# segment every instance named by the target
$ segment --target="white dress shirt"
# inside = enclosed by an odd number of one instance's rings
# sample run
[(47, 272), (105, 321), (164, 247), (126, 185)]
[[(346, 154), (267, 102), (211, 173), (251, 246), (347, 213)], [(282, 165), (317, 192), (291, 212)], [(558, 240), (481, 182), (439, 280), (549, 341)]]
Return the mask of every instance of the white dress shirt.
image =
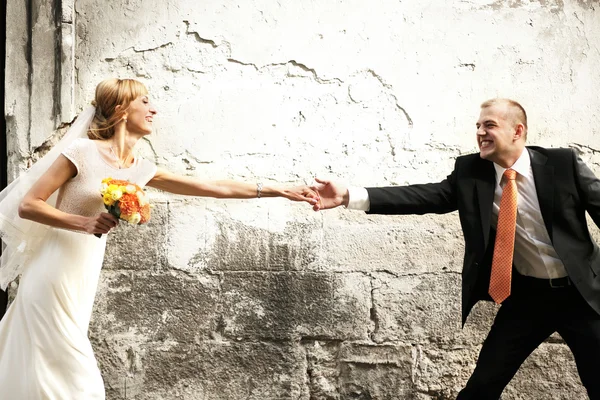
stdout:
[[(553, 279), (567, 276), (567, 272), (552, 245), (542, 217), (533, 176), (529, 152), (525, 149), (511, 168), (517, 172), (518, 205), (514, 255), (513, 260), (515, 267), (520, 274), (545, 279)], [(348, 187), (349, 203), (347, 208), (352, 209), (366, 211), (370, 210), (370, 201), (366, 188)], [(502, 179), (505, 168), (494, 163), (496, 174), (496, 183), (492, 215), (492, 226), (496, 228), (500, 201), (504, 184)]]

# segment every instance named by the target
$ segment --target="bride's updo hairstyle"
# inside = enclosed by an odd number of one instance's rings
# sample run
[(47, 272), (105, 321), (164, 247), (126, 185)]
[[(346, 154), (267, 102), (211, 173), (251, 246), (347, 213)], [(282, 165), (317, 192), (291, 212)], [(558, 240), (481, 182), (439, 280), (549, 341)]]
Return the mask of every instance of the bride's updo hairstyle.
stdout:
[[(92, 122), (88, 131), (88, 137), (91, 139), (103, 140), (110, 139), (114, 134), (114, 127), (121, 121), (131, 102), (141, 96), (148, 94), (147, 89), (143, 83), (133, 79), (113, 79), (105, 79), (97, 85), (95, 93), (95, 98), (92, 103), (96, 108), (96, 112)], [(121, 107), (117, 112), (116, 108), (119, 104)]]

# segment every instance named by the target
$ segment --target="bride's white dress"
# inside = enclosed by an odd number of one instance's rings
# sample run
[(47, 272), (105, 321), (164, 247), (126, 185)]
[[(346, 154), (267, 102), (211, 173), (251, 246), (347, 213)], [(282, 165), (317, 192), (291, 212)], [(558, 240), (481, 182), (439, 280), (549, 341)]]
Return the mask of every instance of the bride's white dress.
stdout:
[[(87, 334), (106, 243), (106, 234), (99, 238), (89, 234), (52, 228), (40, 248), (35, 250), (23, 272), (17, 296), (0, 323), (0, 398), (14, 400), (70, 400), (105, 399), (105, 394), (103, 382)], [(149, 161), (138, 157), (130, 168), (122, 169), (113, 168), (102, 158), (94, 141), (79, 138), (62, 153), (77, 167), (78, 174), (60, 188), (56, 208), (69, 213), (87, 216), (94, 216), (105, 211), (99, 190), (102, 179), (107, 177), (128, 180), (142, 187), (154, 176), (157, 167)]]

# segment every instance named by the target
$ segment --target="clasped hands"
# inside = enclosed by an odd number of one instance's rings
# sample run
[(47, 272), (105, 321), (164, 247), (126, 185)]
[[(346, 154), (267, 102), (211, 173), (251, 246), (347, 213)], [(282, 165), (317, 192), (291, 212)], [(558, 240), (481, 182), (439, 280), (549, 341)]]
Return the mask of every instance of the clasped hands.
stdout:
[(328, 180), (322, 180), (318, 178), (315, 178), (315, 182), (311, 185), (299, 186), (291, 189), (288, 197), (287, 198), (294, 201), (305, 201), (312, 205), (314, 211), (324, 210), (334, 208), (342, 205), (347, 206), (349, 199), (347, 187)]

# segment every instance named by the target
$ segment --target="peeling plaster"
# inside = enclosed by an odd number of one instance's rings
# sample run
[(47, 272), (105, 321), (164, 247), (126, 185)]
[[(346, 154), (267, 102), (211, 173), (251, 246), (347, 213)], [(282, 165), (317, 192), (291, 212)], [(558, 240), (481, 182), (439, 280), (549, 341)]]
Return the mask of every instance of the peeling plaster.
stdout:
[(217, 48), (219, 46), (213, 40), (207, 39), (201, 37), (198, 32), (192, 31), (189, 30), (190, 25), (189, 21), (188, 21), (183, 20), (184, 24), (186, 25), (186, 29), (185, 33), (188, 35), (193, 35), (199, 43), (207, 44), (213, 47), (213, 48)]

